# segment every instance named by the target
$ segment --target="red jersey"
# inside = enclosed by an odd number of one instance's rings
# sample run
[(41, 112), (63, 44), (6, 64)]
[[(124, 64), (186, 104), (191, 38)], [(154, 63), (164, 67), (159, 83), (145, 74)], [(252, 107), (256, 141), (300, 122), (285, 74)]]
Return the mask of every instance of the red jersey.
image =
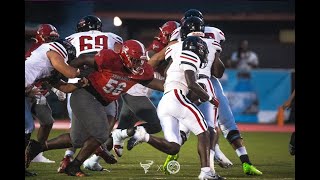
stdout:
[[(157, 53), (161, 51), (162, 49), (166, 47), (166, 44), (160, 43), (162, 42), (158, 39), (160, 38), (155, 37), (152, 43), (147, 49), (147, 51), (155, 51), (155, 53)], [(154, 71), (158, 72), (163, 76), (164, 76), (164, 72), (166, 67), (166, 65), (164, 66), (163, 67), (162, 62), (159, 66), (154, 69)]]
[(157, 37), (155, 37), (152, 43), (147, 49), (147, 51), (155, 51), (155, 53), (157, 53), (161, 51), (166, 45), (160, 42)]
[(93, 72), (88, 77), (88, 81), (89, 79), (91, 85), (95, 90), (103, 99), (103, 100), (107, 102), (111, 102), (118, 99), (120, 95), (128, 91), (134, 84), (150, 81), (154, 78), (153, 74), (154, 72), (152, 67), (148, 63), (144, 63), (143, 67), (145, 72), (141, 75), (135, 75), (133, 74), (125, 68), (119, 55), (112, 50), (108, 49), (102, 49), (95, 57), (95, 62), (97, 65), (97, 71)]

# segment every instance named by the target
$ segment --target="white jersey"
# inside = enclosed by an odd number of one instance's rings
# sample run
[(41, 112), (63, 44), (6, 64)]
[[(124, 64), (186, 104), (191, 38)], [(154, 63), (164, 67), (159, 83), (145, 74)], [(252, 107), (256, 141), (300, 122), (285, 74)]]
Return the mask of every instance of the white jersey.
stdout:
[(86, 32), (81, 32), (73, 34), (65, 38), (76, 48), (76, 56), (77, 58), (80, 54), (93, 52), (98, 51), (102, 49), (110, 49), (114, 50), (114, 44), (117, 43), (123, 43), (123, 41), (121, 37), (113, 33), (107, 32), (103, 32), (95, 30), (91, 30)]
[[(201, 39), (204, 40), (206, 43), (209, 51), (208, 56), (208, 63), (206, 67), (202, 69), (200, 67), (199, 70), (199, 74), (201, 74), (211, 77), (211, 67), (214, 61), (216, 52), (219, 51), (221, 52), (222, 50), (220, 43), (225, 41), (225, 37), (223, 32), (219, 29), (214, 27), (206, 26), (205, 27), (205, 37)], [(174, 30), (170, 39), (170, 41), (176, 41), (174, 40), (181, 41), (180, 31), (181, 27), (178, 27), (178, 28)]]
[(189, 90), (185, 75), (185, 70), (192, 70), (197, 74), (201, 61), (197, 55), (191, 51), (187, 50), (182, 50), (182, 46), (183, 42), (178, 42), (166, 48), (166, 60), (170, 57), (172, 58), (171, 63), (166, 73), (166, 78), (164, 86), (164, 94), (159, 103), (157, 108), (157, 112), (161, 125), (164, 135), (165, 139), (170, 142), (174, 142), (181, 145), (182, 141), (180, 134), (180, 124), (184, 125), (185, 127), (196, 135), (207, 131), (208, 126), (204, 119), (203, 115), (197, 107), (186, 98), (186, 96)]
[[(115, 43), (123, 43), (123, 41), (121, 37), (113, 33), (109, 32), (103, 32), (95, 30), (91, 30), (89, 31), (76, 33), (71, 35), (65, 38), (76, 48), (76, 57), (80, 57), (78, 56), (85, 53), (97, 52), (101, 50), (102, 49), (110, 49), (114, 50), (114, 47)], [(73, 78), (68, 80), (69, 83), (75, 83), (77, 82), (79, 78)]]
[[(197, 74), (200, 67), (201, 60), (199, 58), (194, 52), (186, 50), (182, 50), (182, 42), (178, 42), (169, 47), (171, 47), (173, 51), (168, 52), (167, 55), (168, 57), (170, 53), (170, 55), (172, 59), (172, 62), (166, 73), (167, 74), (166, 79), (164, 85), (164, 91), (165, 93), (170, 91), (174, 89), (180, 89), (185, 96), (189, 91), (187, 81), (186, 83), (185, 75), (184, 71), (188, 70), (192, 70), (193, 71)], [(168, 46), (167, 50), (169, 50)]]
[(25, 64), (25, 87), (26, 87), (32, 84), (37, 80), (43, 78), (48, 77), (51, 75), (51, 71), (55, 69), (54, 68), (51, 63), (48, 57), (47, 56), (47, 52), (51, 50), (55, 51), (63, 57), (66, 63), (68, 59), (68, 55), (66, 49), (60, 43), (56, 42), (51, 42), (49, 43), (45, 43), (41, 45), (31, 53), (31, 55), (26, 59)]
[(211, 77), (211, 68), (213, 63), (215, 59), (215, 53), (222, 48), (217, 47), (217, 45), (215, 45), (215, 41), (214, 39), (202, 38), (201, 39), (206, 42), (208, 48), (209, 54), (208, 52), (207, 58), (208, 62), (206, 67), (204, 68), (199, 68), (199, 74), (206, 75), (204, 76)]

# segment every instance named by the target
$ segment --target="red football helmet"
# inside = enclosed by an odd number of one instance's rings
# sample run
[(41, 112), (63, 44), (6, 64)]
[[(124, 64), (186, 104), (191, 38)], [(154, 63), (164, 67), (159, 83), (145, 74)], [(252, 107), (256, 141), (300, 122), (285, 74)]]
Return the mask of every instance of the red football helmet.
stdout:
[(143, 74), (144, 71), (143, 66), (144, 62), (147, 60), (146, 55), (145, 49), (144, 45), (140, 42), (136, 40), (128, 40), (124, 42), (122, 47), (120, 53), (121, 58), (125, 67), (129, 69), (134, 75), (141, 74)]
[(53, 25), (49, 24), (41, 24), (38, 28), (37, 32), (36, 33), (36, 38), (37, 42), (43, 43), (50, 42), (51, 42), (59, 38), (60, 35), (59, 34), (57, 30)]
[(170, 39), (170, 37), (173, 31), (181, 25), (178, 22), (174, 21), (169, 21), (167, 22), (160, 27), (159, 28), (161, 32), (159, 38), (160, 41), (164, 44), (168, 44), (168, 43)]

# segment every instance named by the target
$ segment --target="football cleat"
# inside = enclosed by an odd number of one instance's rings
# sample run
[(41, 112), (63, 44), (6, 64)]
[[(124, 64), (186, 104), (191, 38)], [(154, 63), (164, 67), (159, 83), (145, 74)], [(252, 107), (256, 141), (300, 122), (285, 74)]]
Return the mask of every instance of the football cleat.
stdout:
[(25, 177), (36, 176), (37, 176), (37, 173), (28, 171), (25, 169)]
[(94, 161), (90, 160), (90, 158), (86, 160), (85, 160), (83, 164), (83, 167), (86, 169), (93, 171), (103, 171), (104, 169), (99, 163)]
[(35, 162), (48, 163), (55, 163), (55, 161), (53, 161), (43, 156), (43, 152), (39, 153), (31, 162)]
[(255, 168), (254, 166), (247, 163), (243, 163), (243, 170), (245, 174), (250, 175), (262, 175), (262, 172)]
[(64, 173), (65, 171), (65, 169), (67, 166), (68, 165), (72, 162), (73, 159), (72, 156), (67, 155), (67, 156), (64, 157), (60, 163), (59, 168), (57, 170), (58, 173)]
[(115, 129), (112, 133), (113, 143), (113, 147), (114, 151), (118, 157), (121, 157), (123, 152), (124, 140), (126, 140), (122, 138), (121, 135), (121, 129)]
[(130, 150), (135, 146), (140, 143), (145, 142), (146, 142), (146, 135), (147, 133), (144, 127), (142, 126), (137, 126), (136, 128), (135, 126), (135, 131), (133, 136), (128, 140), (127, 149)]
[(129, 151), (135, 146), (143, 142), (139, 141), (136, 141), (138, 140), (133, 137), (132, 137), (128, 140), (127, 144), (127, 148)]
[(30, 139), (28, 144), (25, 150), (25, 168), (28, 168), (30, 164), (31, 161), (41, 152), (42, 152), (42, 148), (40, 142)]
[(218, 153), (215, 153), (214, 158), (214, 160), (220, 167), (225, 168), (229, 168), (233, 166), (233, 164), (221, 151), (218, 155)]
[(95, 153), (95, 155), (102, 157), (105, 161), (105, 162), (109, 164), (113, 164), (117, 163), (117, 159), (115, 157), (112, 153), (108, 151), (105, 145), (102, 145), (98, 147), (94, 153)]
[(227, 178), (221, 177), (221, 176), (217, 174), (212, 172), (212, 171), (207, 172), (201, 171), (198, 177), (199, 180), (224, 180)]
[(169, 162), (175, 160), (173, 161), (177, 161), (179, 157), (179, 154), (175, 154), (177, 155), (168, 155), (162, 167), (162, 171), (166, 174), (170, 174), (170, 173), (167, 168)]
[(72, 176), (82, 177), (87, 176), (80, 168), (80, 166), (78, 166), (74, 165), (74, 161), (71, 162), (71, 163), (66, 166), (65, 171), (64, 171), (67, 175)]

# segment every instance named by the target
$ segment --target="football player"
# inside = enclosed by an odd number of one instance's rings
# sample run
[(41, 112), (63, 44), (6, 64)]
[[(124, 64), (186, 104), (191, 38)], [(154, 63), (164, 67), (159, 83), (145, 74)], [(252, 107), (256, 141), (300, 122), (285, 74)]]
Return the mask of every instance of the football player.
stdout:
[[(46, 105), (47, 103), (43, 95), (42, 96), (43, 91), (38, 87), (34, 84), (40, 81), (45, 82), (49, 86), (53, 86), (60, 90), (64, 92), (70, 92), (86, 84), (87, 83), (79, 82), (72, 84), (66, 83), (60, 79), (62, 76), (69, 77), (75, 77), (80, 75), (80, 70), (72, 67), (67, 64), (74, 59), (75, 55), (75, 49), (68, 41), (60, 39), (54, 40), (56, 41), (41, 44), (39, 47), (32, 51), (31, 55), (26, 59), (25, 64), (25, 131), (25, 135), (26, 151), (28, 148), (27, 146), (30, 142), (30, 136), (34, 128), (34, 124), (31, 112), (31, 105), (34, 103), (42, 105)], [(49, 129), (42, 137), (41, 142), (44, 143), (50, 131)], [(51, 109), (45, 106), (50, 112), (42, 112), (41, 115), (46, 116), (51, 115)], [(39, 117), (40, 122), (41, 121), (48, 118), (46, 118)], [(28, 163), (35, 158), (33, 157)], [(49, 118), (48, 119), (53, 121), (54, 120)]]
[(166, 72), (166, 77), (165, 81), (164, 94), (158, 105), (157, 111), (165, 138), (156, 137), (147, 133), (142, 126), (138, 126), (133, 137), (138, 141), (146, 142), (162, 152), (172, 155), (177, 154), (180, 150), (182, 139), (180, 135), (179, 126), (180, 123), (185, 125), (189, 129), (198, 137), (198, 150), (200, 158), (201, 168), (199, 179), (221, 179), (221, 177), (211, 170), (209, 162), (209, 136), (208, 127), (203, 115), (196, 105), (189, 100), (187, 96), (188, 92), (191, 91), (198, 95), (203, 102), (209, 101), (213, 104), (217, 106), (217, 102), (214, 97), (207, 94), (196, 81), (196, 79), (199, 68), (204, 68), (207, 64), (207, 59), (208, 51), (206, 43), (198, 37), (194, 36), (189, 36), (183, 41), (170, 46), (173, 50), (172, 51), (170, 64)]
[[(46, 99), (44, 95), (49, 95), (48, 90), (44, 90), (41, 95), (35, 96), (38, 98), (42, 98), (44, 103), (43, 104), (39, 104), (35, 103), (34, 99), (30, 97), (30, 103), (33, 102), (30, 106), (33, 111), (33, 115), (34, 115), (39, 119), (40, 125), (39, 130), (37, 136), (38, 141), (43, 142), (47, 139), (52, 128), (52, 126), (54, 122), (51, 109), (49, 105), (46, 101)], [(38, 48), (41, 44), (51, 42), (59, 38), (59, 34), (57, 30), (53, 25), (49, 24), (40, 24), (37, 29), (35, 38), (33, 38), (35, 41), (27, 51), (25, 54), (25, 60), (29, 57), (31, 56), (32, 51), (33, 51)], [(37, 157), (34, 158), (32, 162), (41, 162), (50, 163), (55, 162), (45, 158), (41, 152)], [(42, 86), (42, 82), (41, 81), (35, 84), (38, 88)], [(26, 128), (29, 129), (33, 126), (31, 120), (30, 122)], [(31, 132), (25, 135), (30, 137)], [(55, 92), (61, 92), (55, 89), (54, 88)], [(29, 137), (25, 138), (29, 140)]]
[[(95, 54), (102, 49), (111, 49), (115, 51), (115, 52), (119, 52), (122, 45), (123, 41), (121, 37), (113, 33), (109, 32), (102, 32), (102, 23), (99, 17), (92, 15), (88, 15), (83, 17), (77, 22), (76, 29), (76, 33), (73, 34), (65, 38), (75, 47), (77, 52), (76, 57), (78, 57), (82, 54), (89, 54), (87, 53)], [(113, 155), (106, 149), (105, 144), (104, 146), (99, 147), (93, 156), (89, 159), (83, 163), (84, 167), (91, 170), (98, 171), (104, 170), (99, 163), (101, 156), (107, 163), (112, 164), (116, 163), (117, 161)], [(111, 132), (116, 120), (116, 114), (118, 107), (118, 102), (114, 101), (105, 107), (107, 114), (109, 123), (111, 129), (107, 131)], [(76, 149), (72, 148), (66, 149), (65, 155), (61, 162), (57, 171), (60, 173), (63, 173), (65, 168), (72, 160)], [(71, 93), (67, 93), (67, 108), (70, 120), (72, 123), (72, 110), (70, 106), (70, 101)], [(69, 79), (68, 82), (70, 83), (77, 82), (79, 78)], [(86, 66), (86, 70), (90, 70)]]
[(163, 81), (154, 78), (152, 67), (146, 62), (145, 49), (142, 43), (136, 40), (126, 40), (123, 45), (119, 54), (114, 51), (109, 49), (103, 49), (94, 56), (82, 54), (74, 63), (78, 66), (86, 65), (94, 68), (94, 71), (86, 75), (90, 85), (75, 91), (71, 94), (70, 102), (73, 113), (71, 132), (63, 134), (42, 144), (34, 140), (30, 142), (26, 152), (27, 166), (30, 159), (31, 159), (41, 152), (54, 149), (68, 148), (72, 146), (76, 148), (82, 148), (74, 159), (65, 169), (65, 173), (69, 175), (81, 177), (85, 175), (80, 168), (82, 164), (99, 146), (107, 140), (110, 134), (109, 129), (109, 125), (104, 107), (108, 105), (119, 98), (121, 94), (125, 93), (134, 85), (138, 83), (142, 84), (150, 88), (163, 91)]
[[(232, 146), (236, 152), (242, 163), (243, 170), (245, 174), (252, 175), (260, 175), (263, 173), (252, 165), (245, 147), (243, 144), (243, 139), (237, 126), (229, 104), (228, 100), (223, 91), (220, 81), (215, 77), (211, 75), (210, 79), (213, 85), (214, 91), (219, 101), (219, 106), (218, 111), (219, 117), (217, 121), (222, 132), (224, 136), (229, 142)], [(213, 38), (220, 44), (216, 44), (216, 47), (219, 47), (221, 42), (225, 42), (225, 37), (223, 32), (217, 28), (205, 26), (205, 36)], [(226, 168), (232, 165), (231, 161), (223, 154), (218, 145), (215, 145), (214, 149), (215, 149), (214, 157), (216, 162), (222, 167)], [(153, 66), (157, 66), (164, 59), (165, 55), (165, 51), (163, 50), (151, 57), (150, 62)], [(181, 20), (181, 25), (188, 17), (192, 17), (194, 16), (203, 19), (202, 13), (198, 10), (194, 9), (189, 9), (191, 10), (186, 11), (183, 18)], [(180, 37), (180, 30), (178, 29), (172, 34), (169, 45), (175, 43)], [(165, 163), (169, 161), (177, 158), (177, 156), (168, 156)]]
[[(148, 98), (153, 90), (139, 84), (137, 84), (130, 88), (127, 93), (121, 96), (123, 102), (121, 108), (118, 127), (112, 133), (113, 140), (114, 146), (114, 150), (119, 157), (122, 156), (124, 141), (127, 137), (132, 136), (134, 131), (133, 130), (134, 126), (139, 119), (145, 122), (143, 125), (146, 130), (149, 134), (154, 134), (160, 132), (161, 130), (160, 120), (159, 119), (156, 112), (156, 108), (149, 98)], [(171, 33), (180, 25), (175, 21), (168, 21), (159, 27), (160, 31), (158, 35), (154, 38), (153, 42), (149, 46), (146, 53), (148, 58), (162, 49), (168, 44)], [(159, 79), (163, 79), (163, 69), (157, 68), (153, 70), (155, 70), (154, 76)], [(128, 142), (127, 149), (130, 150), (137, 144), (134, 138), (130, 138)]]

